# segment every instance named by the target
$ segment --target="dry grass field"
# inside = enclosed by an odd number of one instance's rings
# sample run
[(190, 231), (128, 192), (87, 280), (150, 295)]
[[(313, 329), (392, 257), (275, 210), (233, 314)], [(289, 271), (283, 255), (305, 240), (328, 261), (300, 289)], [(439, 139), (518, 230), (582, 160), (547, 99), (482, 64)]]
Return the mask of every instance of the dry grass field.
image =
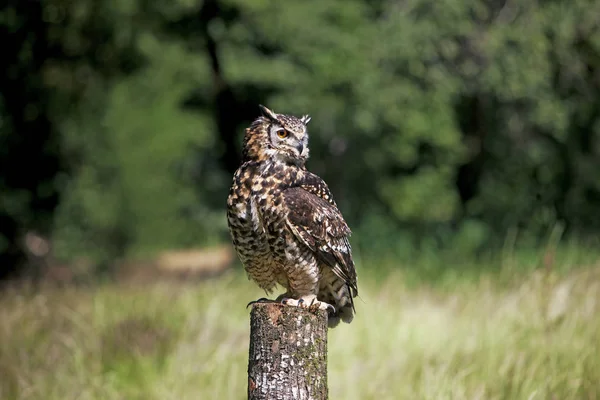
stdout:
[[(501, 281), (497, 273), (481, 274), (475, 279), (461, 279), (458, 272), (450, 285), (411, 280), (403, 268), (375, 279), (362, 272), (355, 322), (329, 331), (329, 390), (331, 399), (558, 399), (600, 399), (600, 263), (590, 262), (560, 274), (544, 267)], [(264, 294), (235, 269), (215, 279), (199, 282), (114, 283), (97, 287), (46, 288), (31, 295), (17, 289), (4, 292), (0, 299), (0, 399), (246, 399), (249, 318), (246, 303)]]

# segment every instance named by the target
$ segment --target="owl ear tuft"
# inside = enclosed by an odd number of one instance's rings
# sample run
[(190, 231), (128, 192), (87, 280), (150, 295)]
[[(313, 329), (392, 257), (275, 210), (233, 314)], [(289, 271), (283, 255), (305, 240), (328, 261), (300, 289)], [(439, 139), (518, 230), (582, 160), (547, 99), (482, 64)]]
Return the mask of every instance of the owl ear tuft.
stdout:
[(277, 119), (278, 119), (276, 115), (273, 111), (262, 105), (258, 105), (261, 110), (264, 116), (272, 120), (273, 121), (277, 121)]
[(301, 117), (301, 121), (306, 125), (310, 122), (311, 118), (309, 115), (305, 115)]

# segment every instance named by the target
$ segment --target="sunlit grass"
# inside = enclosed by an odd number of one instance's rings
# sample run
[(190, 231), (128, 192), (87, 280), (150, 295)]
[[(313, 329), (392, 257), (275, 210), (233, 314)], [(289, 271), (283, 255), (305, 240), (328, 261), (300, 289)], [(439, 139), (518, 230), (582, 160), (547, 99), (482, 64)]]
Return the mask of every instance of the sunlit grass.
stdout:
[[(600, 263), (590, 263), (561, 276), (543, 267), (498, 286), (496, 273), (461, 282), (459, 274), (442, 286), (422, 282), (406, 285), (407, 272), (396, 272), (371, 280), (367, 272), (362, 273), (356, 319), (349, 325), (343, 324), (329, 333), (329, 390), (331, 399), (600, 399)], [(16, 291), (5, 293), (0, 300), (0, 399), (246, 399), (249, 318), (246, 303), (264, 294), (237, 272), (198, 284), (110, 285), (97, 288), (46, 289), (30, 296)]]

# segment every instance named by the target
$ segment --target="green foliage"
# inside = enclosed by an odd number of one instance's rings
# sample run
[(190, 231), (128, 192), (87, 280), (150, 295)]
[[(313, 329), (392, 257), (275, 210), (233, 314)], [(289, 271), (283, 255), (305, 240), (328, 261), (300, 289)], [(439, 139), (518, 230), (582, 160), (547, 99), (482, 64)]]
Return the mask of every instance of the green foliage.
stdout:
[[(149, 34), (140, 38), (140, 50), (151, 63), (135, 74), (115, 84), (107, 95), (106, 110), (67, 127), (66, 132), (67, 138), (81, 141), (77, 145), (87, 161), (81, 165), (72, 186), (65, 193), (63, 204), (58, 215), (57, 238), (64, 245), (61, 250), (67, 255), (75, 250), (71, 245), (81, 245), (77, 252), (88, 254), (95, 249), (105, 253), (98, 258), (151, 253), (156, 249), (210, 243), (211, 227), (225, 228), (225, 221), (212, 210), (195, 205), (196, 197), (190, 177), (182, 174), (183, 164), (191, 157), (190, 148), (195, 147), (202, 149), (211, 146), (215, 140), (210, 136), (211, 124), (210, 118), (181, 109), (180, 103), (195, 75), (205, 73), (203, 59), (184, 52), (177, 44), (166, 44)], [(89, 237), (90, 241), (76, 240), (72, 236)]]
[[(222, 0), (211, 2), (184, 0), (167, 3), (134, 0), (67, 3), (49, 2), (38, 15), (12, 5), (2, 11), (0, 24), (10, 30), (28, 22), (40, 28), (51, 44), (37, 55), (30, 39), (24, 39), (6, 70), (22, 71), (18, 81), (41, 90), (45, 97), (34, 106), (50, 117), (50, 136), (61, 145), (46, 149), (64, 165), (27, 188), (1, 182), (2, 214), (21, 227), (41, 227), (42, 212), (31, 205), (53, 187), (60, 196), (56, 209), (47, 206), (62, 255), (83, 254), (106, 260), (119, 256), (150, 253), (161, 248), (207, 244), (228, 239), (223, 205), (239, 153), (243, 130), (258, 114), (259, 101), (280, 112), (312, 115), (310, 168), (326, 179), (362, 247), (381, 247), (378, 236), (395, 246), (460, 248), (469, 253), (500, 244), (513, 228), (537, 242), (558, 223), (566, 226), (565, 235), (588, 236), (600, 230), (597, 207), (600, 196), (600, 101), (600, 36), (595, 17), (600, 3), (584, 0), (568, 2), (490, 1), (328, 1)], [(6, 98), (0, 99), (1, 137), (15, 137), (21, 128)]]

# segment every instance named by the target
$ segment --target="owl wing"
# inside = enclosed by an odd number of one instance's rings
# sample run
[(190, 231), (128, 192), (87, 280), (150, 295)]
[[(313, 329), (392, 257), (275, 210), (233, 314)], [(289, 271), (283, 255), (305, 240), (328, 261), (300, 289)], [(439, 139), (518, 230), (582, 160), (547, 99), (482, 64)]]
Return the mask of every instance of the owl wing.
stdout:
[(313, 251), (319, 260), (332, 268), (333, 272), (351, 288), (354, 296), (358, 294), (355, 268), (351, 252), (351, 248), (348, 238), (352, 233), (338, 209), (326, 184), (315, 175), (311, 175), (300, 186), (287, 189), (283, 192), (285, 206), (287, 210), (286, 224), (296, 237)]

